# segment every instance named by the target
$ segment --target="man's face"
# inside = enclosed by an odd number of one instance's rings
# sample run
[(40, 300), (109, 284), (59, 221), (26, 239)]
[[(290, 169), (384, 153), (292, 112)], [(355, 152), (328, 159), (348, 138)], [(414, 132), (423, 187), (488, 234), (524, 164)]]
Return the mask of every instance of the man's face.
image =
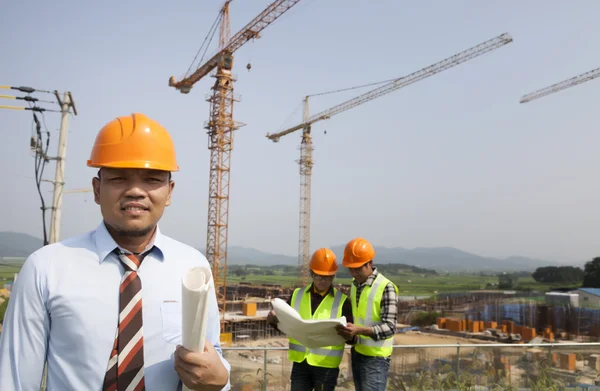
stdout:
[(350, 275), (359, 283), (363, 283), (372, 273), (373, 272), (372, 267), (372, 262), (367, 262), (367, 263), (359, 267), (355, 268), (348, 268)]
[(170, 180), (170, 173), (165, 171), (141, 169), (126, 169), (102, 168), (99, 174), (100, 178), (93, 178), (93, 185), (95, 201), (101, 208), (101, 212), (106, 223), (111, 228), (120, 236), (144, 236), (153, 230), (160, 219), (166, 206), (170, 205), (172, 191), (174, 187), (174, 182)]
[(333, 280), (335, 276), (334, 275), (330, 276), (325, 276), (319, 275), (311, 271), (311, 275), (313, 280), (313, 283), (316, 288), (319, 292), (325, 292), (329, 290), (331, 288)]

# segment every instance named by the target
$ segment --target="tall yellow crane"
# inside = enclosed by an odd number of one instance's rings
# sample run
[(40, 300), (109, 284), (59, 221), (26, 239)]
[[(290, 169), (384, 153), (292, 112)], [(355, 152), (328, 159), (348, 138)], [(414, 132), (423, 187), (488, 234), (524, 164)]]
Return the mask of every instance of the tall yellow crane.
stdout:
[(406, 76), (395, 79), (379, 87), (311, 116), (309, 114), (308, 95), (304, 100), (303, 122), (286, 130), (273, 134), (267, 133), (266, 137), (274, 142), (278, 142), (283, 136), (302, 130), (299, 165), (301, 181), (300, 197), (299, 250), (298, 258), (299, 274), (298, 284), (307, 284), (309, 273), (308, 265), (310, 254), (310, 213), (311, 191), (311, 178), (313, 165), (311, 128), (314, 123), (330, 118), (335, 115), (358, 106), (413, 83), (419, 81), (460, 64), (512, 42), (512, 38), (509, 34), (505, 33), (498, 36)]
[(231, 152), (233, 148), (233, 132), (244, 124), (233, 121), (233, 109), (235, 98), (233, 92), (234, 77), (232, 73), (234, 52), (251, 39), (260, 38), (259, 33), (299, 2), (301, 0), (275, 0), (230, 39), (229, 5), (232, 0), (226, 0), (212, 28), (204, 42), (210, 42), (216, 30), (216, 25), (220, 27), (218, 52), (191, 72), (201, 48), (185, 76), (177, 82), (173, 76), (169, 80), (169, 85), (184, 94), (189, 93), (194, 84), (216, 69), (212, 76), (216, 79), (212, 87), (212, 94), (207, 100), (210, 104), (209, 119), (205, 124), (209, 137), (210, 163), (208, 216), (207, 227), (206, 256), (211, 265), (220, 313), (224, 316), (226, 304), (226, 281), (228, 234), (228, 211), (229, 201)]
[(526, 103), (531, 101), (565, 89), (594, 79), (600, 76), (600, 68), (595, 69), (579, 75), (554, 84), (534, 92), (525, 95), (520, 99), (520, 103)]

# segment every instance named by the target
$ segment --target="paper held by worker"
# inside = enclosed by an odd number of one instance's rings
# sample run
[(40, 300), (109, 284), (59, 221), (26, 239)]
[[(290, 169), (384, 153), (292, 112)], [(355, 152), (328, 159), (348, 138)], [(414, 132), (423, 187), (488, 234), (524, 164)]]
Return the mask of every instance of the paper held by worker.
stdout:
[(276, 298), (271, 302), (278, 320), (277, 328), (289, 337), (294, 338), (303, 345), (309, 348), (315, 348), (336, 345), (341, 345), (345, 344), (344, 338), (339, 335), (336, 330), (336, 326), (341, 325), (346, 326), (347, 322), (344, 316), (340, 318), (324, 320), (308, 320), (302, 319), (296, 310), (290, 306), (282, 299)]
[[(195, 352), (199, 352), (203, 351), (206, 338), (206, 327), (208, 315), (208, 300), (214, 293), (214, 284), (211, 270), (204, 267), (196, 267), (188, 270), (182, 280), (182, 344), (184, 348)], [(183, 391), (190, 391), (184, 384)]]

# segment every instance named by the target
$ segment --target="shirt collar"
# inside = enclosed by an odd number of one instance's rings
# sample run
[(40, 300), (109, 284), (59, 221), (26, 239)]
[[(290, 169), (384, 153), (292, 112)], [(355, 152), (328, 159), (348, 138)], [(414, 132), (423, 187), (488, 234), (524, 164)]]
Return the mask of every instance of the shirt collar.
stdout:
[[(316, 294), (320, 295), (321, 294), (317, 292), (314, 286), (314, 283), (311, 283), (310, 290), (311, 294)], [(334, 290), (333, 283), (330, 288), (326, 294), (321, 296), (324, 297), (330, 294), (334, 295), (333, 294)]]
[[(95, 231), (96, 252), (99, 258), (99, 262), (102, 263), (109, 255), (112, 252), (119, 247), (108, 231), (103, 220)], [(156, 253), (158, 260), (164, 260), (164, 239), (157, 224), (155, 235), (148, 246), (143, 252), (146, 252), (153, 248), (157, 249)]]

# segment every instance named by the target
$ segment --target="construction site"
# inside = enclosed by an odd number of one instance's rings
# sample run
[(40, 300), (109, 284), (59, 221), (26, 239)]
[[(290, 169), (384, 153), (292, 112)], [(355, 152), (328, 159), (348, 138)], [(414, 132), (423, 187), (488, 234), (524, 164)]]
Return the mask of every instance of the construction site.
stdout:
[[(297, 179), (299, 184), (297, 231), (298, 236), (297, 279), (293, 286), (281, 284), (256, 284), (228, 281), (229, 207), (234, 132), (245, 125), (234, 118), (234, 108), (240, 99), (234, 90), (237, 80), (234, 70), (236, 51), (269, 33), (267, 28), (302, 0), (275, 0), (234, 34), (230, 30), (230, 8), (233, 0), (225, 0), (208, 34), (183, 77), (169, 77), (167, 86), (182, 94), (191, 94), (196, 83), (209, 77), (214, 79), (206, 97), (209, 107), (203, 127), (208, 135), (209, 165), (208, 200), (205, 243), (219, 309), (221, 330), (220, 339), (224, 354), (232, 367), (231, 378), (232, 390), (288, 390), (292, 363), (287, 358), (288, 338), (266, 322), (274, 298), (287, 300), (297, 288), (310, 284), (311, 228), (312, 175), (315, 169), (313, 129), (323, 121), (335, 121), (335, 115), (358, 109), (365, 104), (482, 56), (502, 56), (502, 48), (514, 41), (509, 33), (480, 38), (479, 43), (410, 73), (373, 83), (349, 86), (302, 97), (302, 117), (298, 123), (281, 131), (265, 134), (266, 141), (276, 143), (286, 136), (297, 136), (299, 148)], [(467, 292), (437, 292), (422, 298), (398, 300), (398, 319), (391, 365), (390, 389), (440, 389), (442, 380), (468, 373), (470, 384), (493, 389), (497, 386), (536, 389), (533, 385), (542, 380), (547, 370), (564, 383), (600, 387), (600, 345), (588, 345), (600, 341), (600, 310), (543, 302), (544, 292), (519, 292), (481, 289)], [(64, 194), (90, 192), (90, 189), (65, 190), (65, 168), (69, 116), (78, 114), (72, 92), (45, 91), (28, 87), (2, 86), (2, 88), (29, 94), (25, 97), (6, 97), (28, 101), (29, 107), (2, 107), (32, 111), (35, 123), (30, 148), (36, 159), (36, 184), (42, 202), (44, 245), (60, 241), (61, 211)], [(33, 96), (37, 93), (48, 94), (56, 101), (61, 118), (57, 155), (50, 157), (43, 114), (54, 110), (40, 106), (43, 101)], [(523, 96), (519, 103), (526, 103), (600, 77), (599, 68)], [(312, 97), (350, 91), (361, 88), (370, 89), (312, 114), (310, 104)], [(44, 164), (56, 161), (52, 204), (46, 205), (40, 191)], [(349, 349), (342, 362), (338, 389), (353, 389)], [(350, 284), (335, 284), (336, 289), (350, 295)], [(209, 54), (209, 43), (218, 42), (216, 53)], [(2, 292), (0, 303), (10, 296), (10, 288)], [(48, 234), (46, 230), (46, 210), (51, 213)], [(486, 62), (476, 65), (485, 68)]]

